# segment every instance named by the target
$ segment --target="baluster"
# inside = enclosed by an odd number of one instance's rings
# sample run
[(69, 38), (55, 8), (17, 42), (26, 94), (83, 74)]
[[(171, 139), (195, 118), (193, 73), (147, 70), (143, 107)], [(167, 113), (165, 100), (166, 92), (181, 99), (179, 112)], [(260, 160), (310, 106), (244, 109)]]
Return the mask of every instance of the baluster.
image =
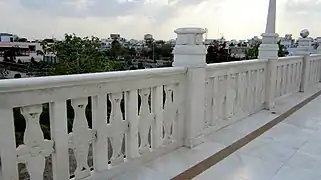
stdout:
[(184, 124), (184, 116), (182, 116), (183, 109), (182, 108), (182, 102), (185, 96), (184, 97), (184, 93), (182, 93), (184, 88), (183, 89), (181, 82), (179, 85), (178, 83), (174, 85), (173, 92), (173, 101), (175, 109), (174, 121), (172, 127), (172, 137), (173, 141), (180, 142), (183, 138), (184, 128), (183, 130)]
[(255, 111), (256, 94), (257, 86), (256, 77), (257, 79), (257, 70), (250, 70), (251, 74), (250, 79), (251, 79), (250, 84), (251, 91), (250, 92), (250, 114), (253, 114)]
[(150, 129), (154, 119), (154, 115), (150, 112), (149, 108), (149, 104), (148, 102), (150, 93), (150, 89), (148, 88), (144, 88), (146, 89), (141, 89), (139, 90), (139, 94), (141, 98), (141, 104), (139, 114), (139, 127), (138, 127), (141, 140), (140, 148), (139, 150), (140, 154), (143, 154), (150, 151), (150, 145), (148, 140), (149, 136)]
[(286, 87), (285, 94), (289, 94), (290, 93), (291, 81), (291, 64), (287, 64), (287, 74), (286, 79), (287, 83), (286, 81)]
[(262, 95), (261, 88), (262, 81), (261, 76), (262, 72), (260, 71), (263, 69), (258, 69), (256, 75), (256, 85), (255, 98), (254, 107), (254, 111), (257, 112), (260, 110), (261, 110), (261, 93)]
[(88, 98), (79, 98), (81, 99), (77, 99), (71, 100), (71, 104), (74, 110), (74, 119), (73, 124), (72, 133), (69, 133), (69, 140), (70, 146), (73, 150), (77, 164), (77, 165), (76, 169), (74, 173), (75, 175), (75, 179), (81, 179), (86, 177), (90, 175), (90, 169), (87, 162), (88, 158), (89, 147), (95, 138), (95, 131), (92, 130), (88, 128), (88, 123), (85, 114), (86, 107), (88, 103)]
[(281, 88), (282, 78), (282, 74), (281, 70), (282, 72), (281, 66), (277, 66), (276, 82), (276, 86), (275, 90), (276, 88), (275, 94), (275, 98), (280, 97), (281, 95), (281, 90), (282, 92)]
[(240, 119), (241, 114), (240, 95), (241, 89), (239, 88), (243, 88), (241, 86), (241, 72), (240, 72), (236, 74), (236, 82), (235, 87), (236, 91), (235, 104), (235, 117), (236, 119)]
[(130, 91), (126, 92), (125, 98), (126, 98), (125, 102), (126, 107), (125, 110), (126, 118), (125, 118), (129, 123), (129, 131), (127, 137), (128, 137), (126, 141), (127, 142), (126, 147), (127, 158), (129, 159), (139, 157), (138, 132), (139, 123), (138, 116), (138, 95), (137, 90), (132, 90), (134, 91)]
[(165, 92), (166, 96), (163, 114), (164, 120), (164, 136), (163, 145), (166, 145), (172, 142), (171, 130), (173, 125), (173, 122), (175, 118), (177, 110), (173, 101), (173, 98), (172, 98), (174, 90), (174, 85), (169, 85), (165, 86)]
[(222, 83), (223, 83), (223, 88), (221, 93), (223, 94), (223, 104), (222, 102), (223, 106), (222, 105), (223, 109), (222, 115), (223, 119), (224, 120), (228, 120), (229, 118), (228, 119), (229, 115), (228, 113), (229, 111), (228, 102), (227, 98), (229, 90), (228, 91), (229, 80), (230, 82), (229, 77), (229, 75), (225, 75), (224, 77), (223, 75), (223, 79), (224, 79)]
[(218, 91), (216, 99), (217, 111), (217, 113), (218, 121), (222, 121), (224, 116), (224, 111), (223, 113), (225, 106), (225, 97), (226, 91), (224, 85), (224, 76), (219, 76), (218, 79)]
[(282, 83), (281, 90), (282, 88), (281, 92), (281, 96), (283, 96), (286, 92), (286, 73), (287, 75), (286, 70), (286, 65), (282, 65)]
[(45, 166), (45, 158), (51, 155), (54, 151), (53, 146), (54, 142), (51, 140), (45, 140), (40, 126), (39, 119), (42, 112), (42, 105), (36, 105), (32, 106), (21, 107), (21, 113), (24, 117), (26, 121), (26, 127), (23, 140), (24, 144), (20, 145), (17, 149), (17, 157), (18, 163), (25, 163), (31, 180), (39, 180), (43, 179), (43, 174)]
[(251, 104), (250, 101), (251, 103), (250, 99), (252, 95), (251, 92), (251, 70), (250, 70), (246, 72), (246, 78), (245, 76), (246, 80), (245, 78), (246, 86), (245, 84), (246, 89), (245, 102), (244, 100), (245, 104), (245, 110), (246, 108), (245, 112), (246, 114), (244, 115), (248, 116), (250, 113)]
[(55, 102), (51, 102), (49, 107), (50, 113), (50, 117), (51, 137), (52, 139), (55, 143), (55, 151), (52, 157), (53, 180), (66, 180), (70, 178), (69, 171), (69, 163), (68, 140), (67, 117), (67, 112), (66, 101), (59, 101)]
[(292, 92), (296, 92), (296, 74), (298, 73), (297, 70), (297, 65), (299, 64), (295, 63), (293, 64), (292, 75)]
[(217, 123), (219, 119), (218, 113), (218, 111), (219, 113), (218, 108), (220, 105), (218, 102), (219, 85), (218, 77), (214, 77), (213, 82), (213, 92), (211, 101), (212, 105), (211, 104), (212, 108), (212, 118), (210, 122), (211, 127), (212, 126), (216, 125), (216, 123)]
[(315, 67), (314, 81), (316, 83), (320, 82), (319, 81), (318, 76), (319, 78), (319, 60), (316, 60)]
[(112, 150), (111, 165), (115, 166), (123, 162), (124, 162), (124, 155), (122, 152), (122, 146), (124, 134), (129, 130), (128, 125), (129, 125), (127, 120), (123, 120), (121, 109), (121, 105), (120, 105), (122, 98), (122, 93), (112, 93), (111, 95), (110, 93), (110, 98), (112, 106), (112, 110), (111, 111), (109, 129), (108, 127), (110, 141), (112, 146)]
[(238, 93), (238, 104), (239, 114), (240, 118), (243, 118), (245, 113), (245, 101), (244, 103), (245, 99), (246, 87), (245, 80), (246, 74), (245, 72), (241, 72), (239, 75)]
[(297, 65), (298, 71), (297, 69), (298, 74), (297, 72), (296, 83), (296, 87), (298, 91), (300, 90), (301, 76), (302, 78), (301, 74), (302, 76), (302, 61), (301, 61), (299, 62), (298, 63), (298, 67)]
[(212, 108), (213, 91), (213, 78), (209, 78), (207, 82), (206, 83), (206, 90), (205, 88), (206, 92), (205, 105), (206, 106), (205, 109), (205, 122), (204, 124), (206, 129), (211, 123), (212, 115), (213, 106)]
[(18, 178), (18, 172), (16, 160), (17, 156), (16, 152), (15, 131), (13, 115), (13, 111), (12, 108), (5, 108), (1, 107), (0, 110), (0, 131), (2, 135), (0, 137), (0, 156), (1, 160), (2, 176), (3, 180), (17, 180)]
[(161, 145), (163, 128), (163, 86), (152, 87), (152, 92), (151, 96), (152, 101), (151, 105), (151, 109), (155, 117), (154, 123), (152, 125), (152, 149), (156, 149)]
[(231, 76), (229, 88), (230, 88), (230, 94), (229, 105), (230, 103), (229, 107), (232, 109), (229, 112), (229, 118), (233, 120), (235, 119), (236, 103), (236, 76), (237, 76), (236, 74), (232, 74)]
[(93, 142), (93, 162), (94, 170), (99, 172), (108, 169), (108, 141), (106, 133), (107, 121), (107, 94), (98, 94), (100, 95), (93, 96), (92, 99), (92, 128), (96, 130), (97, 132), (97, 137), (96, 141)]
[[(233, 97), (234, 99), (233, 92), (233, 74), (230, 74), (226, 76), (226, 108), (225, 106), (226, 110), (225, 115), (226, 120), (230, 120), (231, 119), (233, 115), (232, 116), (233, 112)], [(235, 80), (235, 77), (234, 78)]]
[(260, 69), (260, 101), (259, 101), (261, 108), (259, 109), (263, 109), (264, 105), (265, 97), (265, 91), (266, 77), (266, 73), (265, 69)]

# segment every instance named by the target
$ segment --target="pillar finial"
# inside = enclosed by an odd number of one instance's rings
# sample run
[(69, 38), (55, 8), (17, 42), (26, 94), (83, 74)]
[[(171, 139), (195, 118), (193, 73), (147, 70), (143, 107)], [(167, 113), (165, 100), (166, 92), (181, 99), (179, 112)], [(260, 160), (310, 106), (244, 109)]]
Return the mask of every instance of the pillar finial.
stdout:
[(276, 0), (270, 0), (269, 3), (268, 13), (267, 18), (266, 29), (265, 33), (275, 33), (276, 31), (275, 32), (276, 22)]

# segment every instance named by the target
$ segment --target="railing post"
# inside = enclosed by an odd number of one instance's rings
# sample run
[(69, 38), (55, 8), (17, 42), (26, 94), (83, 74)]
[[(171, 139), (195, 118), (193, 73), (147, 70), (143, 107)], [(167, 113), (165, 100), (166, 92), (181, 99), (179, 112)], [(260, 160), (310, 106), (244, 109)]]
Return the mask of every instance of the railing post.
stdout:
[(264, 105), (266, 109), (271, 109), (274, 107), (275, 103), (276, 80), (276, 74), (278, 58), (278, 50), (277, 39), (278, 35), (275, 31), (276, 17), (276, 0), (270, 0), (269, 2), (269, 6), (267, 20), (265, 33), (262, 34), (262, 43), (259, 48), (259, 59), (266, 59), (268, 60), (266, 72), (266, 82), (265, 89), (266, 87), (265, 94), (265, 101)]
[(205, 30), (201, 28), (180, 28), (175, 31), (177, 34), (177, 38), (176, 45), (173, 51), (174, 59), (173, 66), (178, 67), (184, 67), (188, 68), (186, 76), (186, 83), (185, 89), (186, 89), (184, 102), (185, 110), (186, 113), (184, 115), (185, 119), (184, 134), (184, 146), (191, 148), (203, 142), (203, 135), (202, 133), (205, 121), (205, 85), (206, 73), (205, 69), (206, 65), (206, 48), (203, 44), (203, 35), (205, 32)]
[(310, 64), (310, 53), (309, 51), (311, 47), (311, 39), (307, 38), (309, 34), (309, 31), (307, 30), (302, 30), (300, 34), (301, 36), (298, 41), (298, 46), (295, 52), (295, 55), (303, 56), (302, 70), (300, 88), (300, 92), (304, 92), (306, 89), (308, 84), (309, 78)]
[(277, 41), (278, 34), (274, 33), (263, 33), (262, 36), (263, 38), (262, 43), (259, 48), (259, 59), (266, 59), (268, 60), (266, 72), (265, 99), (264, 108), (269, 110), (273, 108), (275, 106), (275, 102), (276, 82), (276, 77), (278, 58), (278, 46), (276, 43), (276, 39)]

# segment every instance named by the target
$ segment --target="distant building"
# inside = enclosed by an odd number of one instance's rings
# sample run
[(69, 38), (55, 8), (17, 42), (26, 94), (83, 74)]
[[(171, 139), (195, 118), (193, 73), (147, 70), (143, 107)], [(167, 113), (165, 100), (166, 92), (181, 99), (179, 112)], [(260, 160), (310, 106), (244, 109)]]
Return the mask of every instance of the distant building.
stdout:
[(114, 40), (115, 39), (120, 39), (121, 35), (120, 37), (120, 34), (110, 34), (110, 38)]
[(33, 58), (37, 61), (43, 60), (42, 59), (42, 55), (39, 51), (43, 51), (41, 46), (40, 43), (28, 41), (26, 38), (21, 38), (15, 35), (7, 33), (0, 33), (0, 61), (2, 61), (6, 52), (11, 51), (15, 54), (16, 60), (16, 61), (20, 60), (22, 62), (29, 62), (31, 58)]
[(151, 40), (153, 40), (153, 35), (149, 34), (145, 34), (144, 37), (145, 42), (146, 41)]

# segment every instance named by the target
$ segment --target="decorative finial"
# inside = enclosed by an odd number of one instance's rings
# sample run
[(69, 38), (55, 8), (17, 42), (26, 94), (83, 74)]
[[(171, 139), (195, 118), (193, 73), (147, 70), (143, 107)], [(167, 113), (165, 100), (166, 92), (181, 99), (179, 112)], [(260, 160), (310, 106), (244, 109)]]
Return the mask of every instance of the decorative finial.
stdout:
[(310, 30), (304, 29), (300, 31), (300, 36), (303, 38), (307, 38), (309, 35), (309, 31)]

